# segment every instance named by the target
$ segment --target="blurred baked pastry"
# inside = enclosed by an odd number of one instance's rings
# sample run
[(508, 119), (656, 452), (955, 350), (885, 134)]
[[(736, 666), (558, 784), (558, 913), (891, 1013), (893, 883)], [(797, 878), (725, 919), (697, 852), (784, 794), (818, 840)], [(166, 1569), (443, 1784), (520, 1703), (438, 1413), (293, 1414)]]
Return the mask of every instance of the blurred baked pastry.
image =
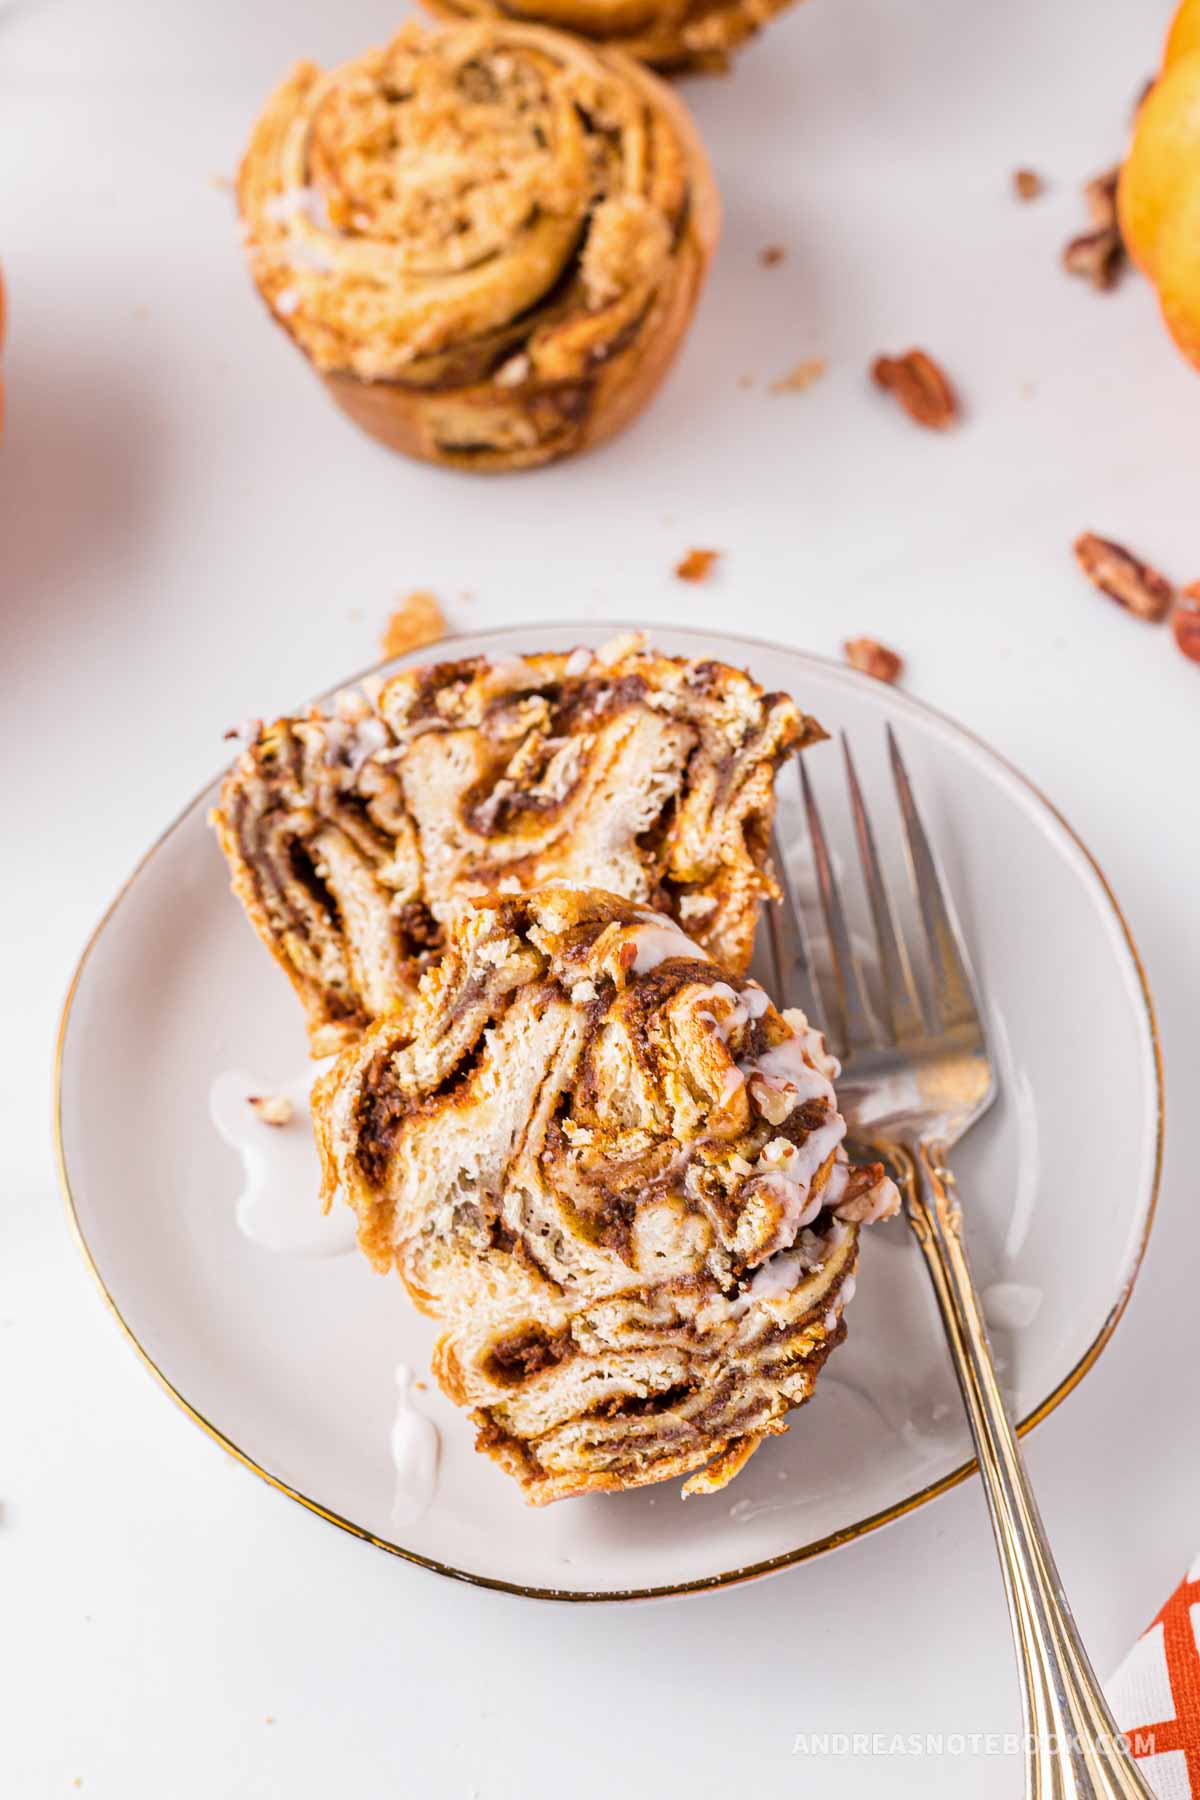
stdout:
[(274, 316), (311, 361), (339, 405), (374, 436), (407, 454), (462, 468), (492, 470), (534, 466), (599, 443), (632, 419), (655, 390), (683, 337), (717, 238), (720, 208), (705, 152), (682, 103), (648, 71), (619, 53), (550, 30), (496, 19), (429, 32), (409, 24), (389, 43), (326, 74), (305, 62), (276, 90), (255, 128), (237, 183), (245, 246), (255, 282)]
[(397, 1269), (416, 1304), (446, 1323), (433, 1358), (438, 1382), (478, 1425), (478, 1446), (515, 1477), (533, 1503), (691, 1474), (684, 1493), (718, 1489), (811, 1393), (819, 1367), (844, 1334), (843, 1309), (852, 1291), (860, 1224), (894, 1211), (898, 1196), (880, 1166), (851, 1168), (831, 1080), (837, 1069), (800, 1012), (780, 1016), (759, 986), (723, 972), (669, 919), (600, 891), (552, 887), (461, 909), (410, 1013), (383, 1017), (321, 1078), (313, 1097), (327, 1206), (339, 1190), (358, 1214), (360, 1244), (380, 1270)]
[(759, 902), (775, 891), (766, 866), (777, 768), (792, 752), (825, 734), (784, 694), (766, 694), (749, 676), (719, 663), (660, 656), (629, 637), (602, 648), (489, 661), (480, 657), (406, 670), (375, 689), (342, 697), (339, 706), (262, 728), (226, 778), (213, 816), (238, 895), (264, 942), (288, 974), (304, 1006), (314, 1055), (338, 1051), (380, 1014), (412, 997), (454, 907), (463, 898), (567, 880), (606, 888), (677, 917), (703, 949), (737, 972), (749, 964)]
[(728, 67), (731, 54), (792, 0), (529, 0), (519, 6), (500, 0), (423, 0), (429, 9), (444, 19), (519, 18), (571, 32), (664, 70), (676, 72), (720, 72)]

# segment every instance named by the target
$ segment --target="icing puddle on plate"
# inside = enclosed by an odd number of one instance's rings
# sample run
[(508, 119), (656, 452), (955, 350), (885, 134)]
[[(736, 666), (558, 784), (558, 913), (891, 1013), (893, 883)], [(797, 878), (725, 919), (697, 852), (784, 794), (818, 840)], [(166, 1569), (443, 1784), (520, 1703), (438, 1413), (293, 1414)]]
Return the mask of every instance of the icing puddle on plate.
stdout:
[(397, 1407), (391, 1434), (391, 1452), (395, 1470), (395, 1486), (391, 1512), (392, 1525), (401, 1528), (412, 1524), (427, 1510), (434, 1497), (440, 1454), (440, 1435), (436, 1426), (414, 1403), (414, 1376), (406, 1364), (398, 1364), (395, 1374), (398, 1393)]
[[(338, 1204), (326, 1215), (319, 1207), (320, 1169), (313, 1137), (310, 1103), (312, 1085), (334, 1059), (325, 1059), (286, 1081), (261, 1081), (238, 1070), (225, 1071), (212, 1082), (209, 1098), (210, 1117), (219, 1137), (241, 1157), (242, 1182), (235, 1206), (236, 1225), (257, 1248), (289, 1256), (326, 1257), (344, 1254), (355, 1247), (356, 1221), (349, 1209)], [(389, 1441), (396, 1475), (390, 1519), (395, 1527), (409, 1526), (424, 1514), (435, 1496), (440, 1455), (440, 1436), (436, 1425), (415, 1405), (413, 1372), (402, 1363), (395, 1369), (398, 1398)], [(252, 1102), (257, 1099), (283, 1116), (283, 1123), (271, 1123)]]
[[(302, 1074), (285, 1081), (264, 1081), (237, 1070), (225, 1071), (214, 1079), (209, 1096), (210, 1117), (219, 1135), (241, 1158), (243, 1180), (236, 1202), (236, 1223), (245, 1237), (259, 1248), (286, 1255), (320, 1257), (344, 1254), (355, 1246), (356, 1220), (348, 1208), (336, 1205), (327, 1215), (319, 1210), (320, 1169), (312, 1132), (310, 1097), (312, 1083), (331, 1064), (329, 1059), (309, 1066)], [(285, 1124), (269, 1124), (251, 1104), (252, 1096), (286, 1100), (291, 1110)]]

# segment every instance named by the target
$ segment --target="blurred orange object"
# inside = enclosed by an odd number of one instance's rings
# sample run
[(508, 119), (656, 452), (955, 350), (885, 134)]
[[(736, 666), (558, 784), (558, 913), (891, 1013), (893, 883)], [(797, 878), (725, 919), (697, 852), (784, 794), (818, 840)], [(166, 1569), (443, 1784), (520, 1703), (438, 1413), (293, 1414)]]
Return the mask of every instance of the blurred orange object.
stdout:
[(1159, 74), (1137, 113), (1131, 145), (1119, 178), (1118, 205), (1121, 231), (1130, 254), (1155, 285), (1168, 328), (1188, 359), (1200, 368), (1200, 0), (1183, 0), (1170, 29)]

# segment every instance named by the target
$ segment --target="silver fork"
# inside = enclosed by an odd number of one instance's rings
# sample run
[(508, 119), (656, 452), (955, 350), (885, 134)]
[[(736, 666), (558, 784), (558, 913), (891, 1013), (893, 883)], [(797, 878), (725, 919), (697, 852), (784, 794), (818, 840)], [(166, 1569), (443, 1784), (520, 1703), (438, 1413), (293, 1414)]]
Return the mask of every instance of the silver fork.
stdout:
[(822, 910), (832, 956), (832, 981), (816, 981), (803, 915), (795, 905), (778, 839), (773, 840), (774, 863), (784, 896), (769, 912), (771, 944), (782, 1004), (801, 1006), (823, 1029), (843, 1067), (839, 1098), (854, 1137), (885, 1156), (898, 1180), (906, 1214), (928, 1267), (972, 1433), (1000, 1557), (1020, 1671), (1026, 1739), (1026, 1793), (1033, 1800), (1153, 1800), (1112, 1719), (1072, 1619), (998, 1382), (963, 1237), (962, 1214), (946, 1155), (994, 1101), (996, 1090), (972, 971), (944, 878), (923, 826), (895, 736), (888, 727), (888, 749), (906, 845), (908, 870), (926, 940), (926, 1000), (918, 990), (848, 743), (842, 738), (851, 812), (876, 941), (882, 1008), (873, 1007), (856, 956), (816, 799), (802, 764), (800, 779)]

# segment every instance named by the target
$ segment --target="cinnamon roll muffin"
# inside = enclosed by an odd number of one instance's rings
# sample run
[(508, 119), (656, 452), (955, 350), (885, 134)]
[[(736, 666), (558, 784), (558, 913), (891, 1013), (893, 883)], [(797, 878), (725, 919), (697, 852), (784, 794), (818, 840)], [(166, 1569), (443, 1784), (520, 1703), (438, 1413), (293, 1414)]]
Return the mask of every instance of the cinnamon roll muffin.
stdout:
[(732, 53), (792, 0), (527, 0), (523, 5), (510, 0), (423, 0), (428, 9), (443, 18), (456, 20), (486, 18), (522, 19), (563, 29), (672, 73), (720, 72), (728, 68)]
[(237, 183), (245, 247), (257, 287), (276, 320), (304, 352), (339, 405), (368, 432), (406, 454), (462, 468), (492, 471), (538, 465), (599, 443), (632, 419), (650, 397), (683, 339), (716, 240), (720, 207), (704, 150), (683, 105), (646, 70), (620, 53), (535, 26), (488, 19), (430, 32), (409, 24), (388, 44), (325, 74), (307, 62), (274, 93), (255, 128)]
[(376, 1017), (413, 999), (424, 967), (439, 953), (454, 906), (467, 898), (563, 880), (603, 887), (678, 918), (703, 949), (737, 972), (749, 964), (759, 903), (776, 891), (767, 868), (776, 769), (791, 753), (825, 734), (784, 694), (766, 694), (749, 676), (719, 663), (660, 656), (629, 637), (598, 650), (535, 655), (494, 662), (478, 657), (404, 670), (379, 686), (342, 696), (335, 707), (261, 728), (225, 780), (213, 818), (239, 896), (260, 936), (290, 978), (305, 1010), (314, 1055), (330, 1054), (351, 1041)]
[(514, 1477), (532, 1503), (689, 1475), (684, 1494), (719, 1489), (810, 1394), (825, 1357), (844, 1336), (861, 1224), (896, 1210), (897, 1194), (880, 1165), (851, 1167), (832, 1084), (837, 1067), (801, 1013), (779, 1014), (759, 986), (723, 971), (672, 920), (598, 890), (550, 888), (462, 908), (409, 1013), (382, 1017), (316, 1084), (313, 1107), (327, 1206), (340, 1192), (358, 1214), (360, 1244), (380, 1270), (396, 1269), (415, 1303), (445, 1323), (433, 1358), (436, 1379), (478, 1426), (477, 1445)]

